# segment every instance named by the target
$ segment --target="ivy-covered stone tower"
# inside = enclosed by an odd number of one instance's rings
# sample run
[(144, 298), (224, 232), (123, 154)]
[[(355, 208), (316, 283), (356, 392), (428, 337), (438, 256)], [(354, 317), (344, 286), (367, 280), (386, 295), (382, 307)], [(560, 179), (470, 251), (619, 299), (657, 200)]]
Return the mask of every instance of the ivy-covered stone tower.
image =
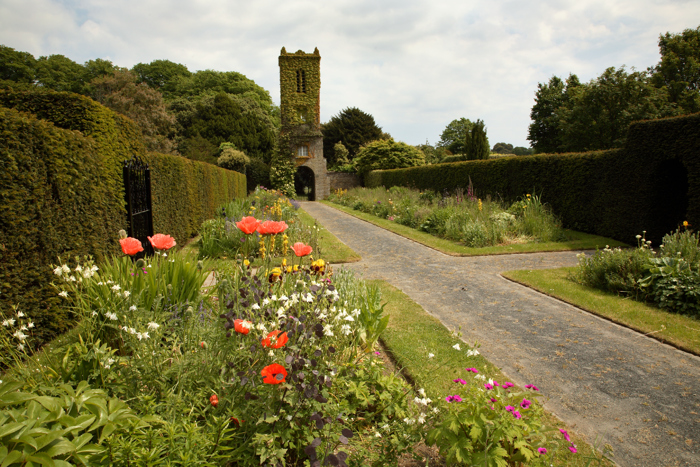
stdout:
[(323, 142), (320, 123), (320, 55), (317, 48), (310, 55), (300, 50), (294, 53), (287, 53), (283, 46), (279, 59), (280, 74), (281, 108), (280, 152), (284, 151), (295, 163), (298, 171), (309, 170), (313, 171), (315, 200), (321, 200), (330, 194), (330, 187), (327, 175), (327, 162), (323, 155)]

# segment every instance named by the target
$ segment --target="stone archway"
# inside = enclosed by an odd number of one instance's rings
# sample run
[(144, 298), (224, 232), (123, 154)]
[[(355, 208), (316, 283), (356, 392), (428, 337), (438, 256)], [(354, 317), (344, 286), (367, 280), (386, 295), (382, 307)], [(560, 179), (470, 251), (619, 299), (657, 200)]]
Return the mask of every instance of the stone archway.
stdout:
[(295, 174), (294, 181), (295, 191), (298, 196), (306, 197), (310, 201), (316, 201), (316, 178), (313, 170), (306, 166), (299, 166)]

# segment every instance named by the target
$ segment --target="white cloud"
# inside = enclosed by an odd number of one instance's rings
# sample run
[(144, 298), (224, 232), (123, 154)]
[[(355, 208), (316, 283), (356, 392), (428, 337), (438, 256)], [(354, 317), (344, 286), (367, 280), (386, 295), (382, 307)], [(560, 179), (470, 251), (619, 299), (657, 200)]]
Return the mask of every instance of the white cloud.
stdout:
[(179, 0), (168, 2), (137, 0), (4, 0), (0, 6), (0, 43), (38, 55), (62, 54), (80, 63), (96, 58), (110, 59), (117, 65), (130, 67), (139, 62), (167, 59), (187, 65), (191, 69), (238, 70), (270, 91), (274, 101), (279, 102), (277, 55), (283, 45), (288, 51), (320, 49), (322, 60), (322, 122), (346, 107), (357, 107), (372, 114), (380, 126), (397, 138), (416, 145), (428, 139), (435, 144), (445, 126), (454, 118), (484, 119), (492, 143), (503, 141), (526, 146), (527, 126), (537, 84), (548, 80), (552, 75), (567, 76), (571, 71), (587, 82), (610, 66), (628, 65), (643, 69), (658, 62), (658, 34), (698, 27), (687, 18), (700, 18), (699, 2), (656, 0), (595, 0), (493, 1), (457, 0), (437, 2), (426, 0), (329, 0), (325, 2), (306, 0), (273, 1)]

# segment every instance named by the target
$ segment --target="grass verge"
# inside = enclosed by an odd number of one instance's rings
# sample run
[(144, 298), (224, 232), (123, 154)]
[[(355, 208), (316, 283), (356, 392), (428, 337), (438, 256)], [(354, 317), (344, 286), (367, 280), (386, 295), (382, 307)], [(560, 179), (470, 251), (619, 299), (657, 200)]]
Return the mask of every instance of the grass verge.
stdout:
[(595, 314), (696, 355), (700, 355), (700, 321), (687, 316), (671, 313), (635, 300), (584, 286), (568, 279), (569, 274), (576, 268), (557, 268), (559, 269), (507, 271), (501, 274), (505, 277)]
[(326, 201), (320, 201), (324, 204), (407, 238), (444, 253), (453, 256), (475, 256), (554, 251), (585, 250), (603, 248), (607, 245), (611, 247), (624, 247), (628, 245), (613, 239), (570, 230), (566, 231), (571, 240), (564, 242), (551, 242), (512, 244), (479, 248), (471, 248), (457, 242), (437, 237), (397, 223), (355, 210), (351, 208)]
[[(452, 346), (462, 342), (436, 318), (430, 315), (419, 305), (398, 289), (383, 281), (377, 280), (369, 282), (381, 288), (383, 301), (387, 302), (385, 311), (390, 317), (389, 324), (382, 335), (381, 340), (404, 375), (418, 387), (423, 387), (431, 399), (438, 400), (453, 392), (455, 378), (466, 378), (465, 367), (475, 367), (483, 374), (502, 382), (507, 380), (501, 372), (481, 355), (467, 357), (465, 352), (456, 351)], [(581, 436), (573, 433), (572, 440), (578, 447), (579, 453), (574, 456), (563, 442), (546, 460), (546, 465), (563, 466), (587, 466), (592, 458), (599, 457), (591, 445)], [(544, 423), (550, 428), (554, 429), (555, 439), (559, 428), (567, 427), (552, 414), (547, 413)], [(601, 465), (614, 465), (606, 460)], [(435, 354), (433, 358), (428, 357), (429, 353)], [(595, 461), (590, 465), (598, 465)]]

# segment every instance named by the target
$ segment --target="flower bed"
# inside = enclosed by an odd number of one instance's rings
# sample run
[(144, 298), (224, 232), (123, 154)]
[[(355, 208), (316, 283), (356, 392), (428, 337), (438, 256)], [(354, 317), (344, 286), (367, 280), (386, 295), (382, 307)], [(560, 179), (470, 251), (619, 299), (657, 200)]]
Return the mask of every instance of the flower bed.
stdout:
[(364, 188), (355, 188), (351, 190), (338, 190), (329, 197), (329, 201), (447, 239), (464, 243), (466, 246), (475, 248), (513, 243), (563, 241), (567, 240), (566, 234), (560, 223), (545, 206), (537, 195), (525, 194), (522, 199), (506, 208), (500, 203), (490, 199), (482, 200), (474, 196), (472, 188), (466, 191), (458, 190), (453, 193), (440, 194), (428, 191), (422, 192), (402, 187), (393, 187), (388, 190), (381, 188), (368, 189)]

